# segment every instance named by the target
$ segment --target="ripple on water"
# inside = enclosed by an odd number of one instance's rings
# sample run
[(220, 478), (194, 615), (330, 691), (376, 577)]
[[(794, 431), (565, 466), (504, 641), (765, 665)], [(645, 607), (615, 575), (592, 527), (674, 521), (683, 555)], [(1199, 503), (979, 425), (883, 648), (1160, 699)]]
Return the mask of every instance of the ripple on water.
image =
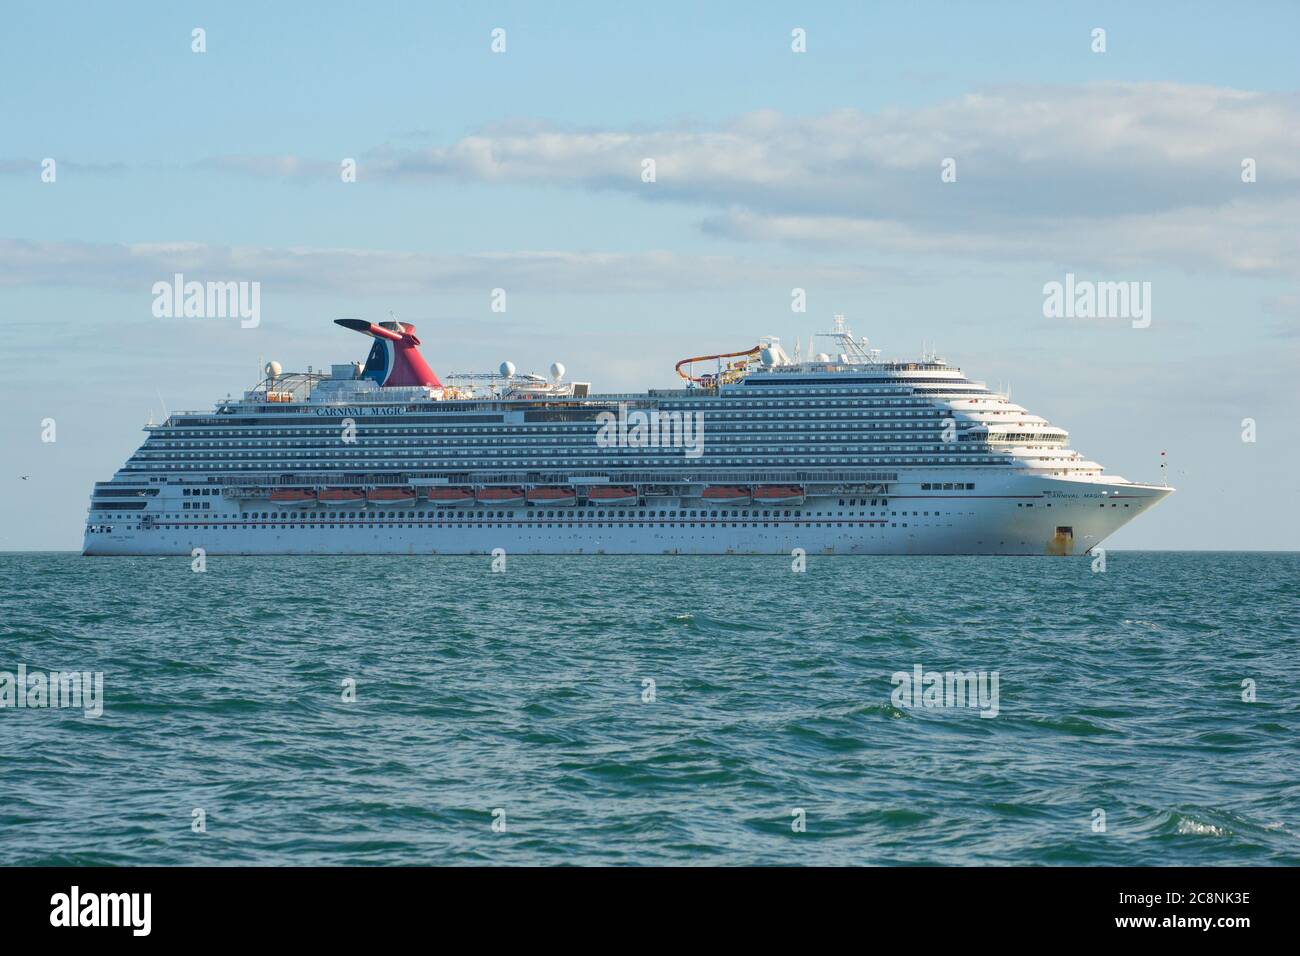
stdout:
[[(1115, 554), (1106, 575), (1092, 574), (1088, 560), (810, 557), (805, 574), (791, 574), (787, 558), (512, 558), (506, 575), (488, 574), (481, 558), (210, 558), (205, 575), (192, 574), (188, 559), (85, 560), (73, 555), (0, 555), (0, 671), (31, 667), (103, 671), (104, 715), (94, 720), (66, 711), (0, 710), (1, 828), (25, 835), (0, 844), (0, 862), (50, 865), (424, 863), (1225, 864), (1300, 864), (1294, 774), (1300, 556), (1288, 554)], [(1000, 713), (898, 707), (891, 675), (922, 669), (1000, 672)], [(208, 834), (192, 840), (191, 811), (206, 809)], [(1105, 837), (1092, 831), (1094, 810), (1106, 811)], [(1256, 701), (1242, 701), (1243, 678), (1259, 687)], [(805, 815), (806, 833), (791, 832), (794, 810)], [(497, 810), (509, 821), (505, 835), (491, 830)]]

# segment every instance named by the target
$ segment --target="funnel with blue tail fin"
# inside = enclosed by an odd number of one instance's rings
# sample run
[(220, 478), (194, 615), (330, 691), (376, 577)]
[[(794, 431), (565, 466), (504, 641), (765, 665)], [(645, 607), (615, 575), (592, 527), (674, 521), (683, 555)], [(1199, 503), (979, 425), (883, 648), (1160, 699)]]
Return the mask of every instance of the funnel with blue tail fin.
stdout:
[(361, 374), (361, 378), (373, 380), (382, 387), (411, 386), (442, 387), (440, 381), (425, 361), (418, 348), (420, 341), (415, 335), (415, 325), (399, 322), (370, 323), (364, 320), (338, 319), (335, 324), (371, 336), (375, 341)]

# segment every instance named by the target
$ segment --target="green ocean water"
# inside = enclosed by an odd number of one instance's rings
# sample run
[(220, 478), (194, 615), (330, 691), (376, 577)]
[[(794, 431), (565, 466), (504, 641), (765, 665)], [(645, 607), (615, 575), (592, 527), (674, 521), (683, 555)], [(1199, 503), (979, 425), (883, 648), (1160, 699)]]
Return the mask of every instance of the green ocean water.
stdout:
[[(102, 716), (71, 708), (0, 707), (0, 864), (1131, 864), (1300, 864), (1300, 554), (1110, 552), (1104, 574), (1087, 559), (809, 557), (806, 573), (792, 573), (789, 559), (761, 557), (512, 557), (498, 574), (487, 557), (210, 558), (202, 574), (180, 558), (91, 559), (69, 554), (0, 554), (0, 672), (103, 672)], [(998, 672), (997, 716), (969, 707), (896, 707), (894, 673), (924, 671)]]

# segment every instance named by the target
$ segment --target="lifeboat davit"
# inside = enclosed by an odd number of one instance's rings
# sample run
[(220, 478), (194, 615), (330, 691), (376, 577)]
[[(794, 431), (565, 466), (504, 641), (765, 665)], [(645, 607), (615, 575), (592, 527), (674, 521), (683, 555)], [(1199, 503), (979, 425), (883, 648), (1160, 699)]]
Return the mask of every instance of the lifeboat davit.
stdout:
[(479, 504), (487, 506), (509, 506), (522, 504), (525, 500), (525, 493), (521, 488), (511, 487), (484, 487), (479, 489), (476, 500)]
[(427, 492), (427, 498), (430, 504), (441, 507), (464, 507), (473, 505), (475, 500), (473, 493), (470, 489), (457, 487), (430, 487)]
[(753, 498), (755, 504), (783, 505), (792, 504), (800, 505), (804, 503), (806, 496), (804, 489), (797, 485), (763, 485), (755, 488)]
[(576, 492), (573, 488), (559, 487), (535, 487), (528, 491), (526, 497), (529, 503), (540, 506), (565, 507), (573, 506), (576, 502)]
[(414, 489), (407, 487), (381, 487), (371, 489), (366, 496), (368, 502), (373, 505), (380, 506), (398, 506), (415, 504), (418, 495)]
[(315, 490), (291, 489), (278, 489), (271, 492), (270, 502), (281, 507), (309, 507), (317, 504), (317, 496)]
[(320, 491), (317, 497), (321, 505), (332, 507), (352, 506), (365, 503), (366, 497), (364, 491), (357, 489), (328, 488)]
[(750, 490), (743, 486), (718, 485), (706, 487), (701, 496), (703, 500), (711, 504), (730, 505), (739, 505), (748, 504), (751, 498)]
[(635, 487), (623, 486), (591, 486), (586, 493), (589, 502), (593, 504), (610, 505), (634, 505), (638, 500), (638, 495)]

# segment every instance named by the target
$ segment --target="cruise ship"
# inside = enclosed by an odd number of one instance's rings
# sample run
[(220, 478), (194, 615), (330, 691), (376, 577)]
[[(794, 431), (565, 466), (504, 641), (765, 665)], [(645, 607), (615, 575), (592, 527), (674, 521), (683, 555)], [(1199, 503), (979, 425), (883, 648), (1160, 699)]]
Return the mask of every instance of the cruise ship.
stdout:
[(570, 381), (558, 362), (545, 374), (521, 374), (507, 361), (496, 372), (438, 377), (423, 357), (413, 324), (339, 319), (335, 324), (373, 339), (366, 361), (292, 374), (271, 361), (258, 385), (210, 410), (178, 412), (146, 427), (147, 439), (115, 475), (93, 488), (82, 551), (89, 555), (480, 554), (1083, 555), (1173, 491), (1165, 485), (1136, 483), (1110, 474), (1069, 447), (1067, 433), (932, 355), (917, 361), (886, 361), (836, 315), (832, 328), (792, 356), (770, 336), (745, 350), (683, 359), (676, 367), (682, 387), (637, 393), (593, 393), (589, 383)]

